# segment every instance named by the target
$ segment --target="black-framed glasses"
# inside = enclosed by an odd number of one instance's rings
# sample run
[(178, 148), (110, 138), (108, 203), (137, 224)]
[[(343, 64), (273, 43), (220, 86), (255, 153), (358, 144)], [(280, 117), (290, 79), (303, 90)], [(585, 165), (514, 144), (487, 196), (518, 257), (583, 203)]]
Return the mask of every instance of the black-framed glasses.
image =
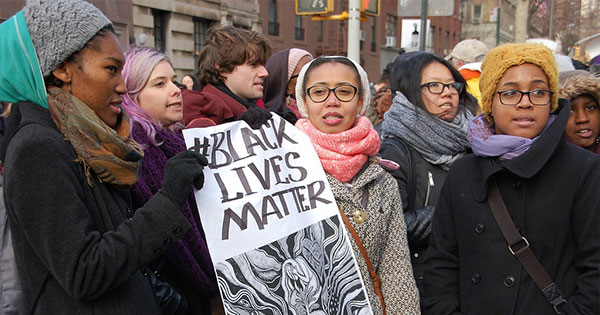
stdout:
[(516, 105), (520, 103), (523, 97), (523, 95), (527, 95), (531, 104), (538, 106), (544, 106), (549, 104), (554, 91), (550, 90), (542, 89), (536, 89), (529, 91), (523, 91), (512, 89), (503, 90), (495, 92), (499, 95), (500, 102), (504, 105), (511, 106)]
[(330, 88), (322, 86), (313, 86), (307, 89), (307, 93), (311, 100), (316, 103), (320, 103), (326, 101), (332, 91), (338, 100), (344, 102), (349, 102), (354, 98), (358, 91), (357, 87), (350, 85), (342, 85), (334, 88)]
[(461, 93), (464, 88), (464, 84), (460, 82), (456, 82), (445, 84), (441, 82), (429, 82), (424, 84), (423, 84), (419, 87), (422, 88), (427, 87), (430, 93), (435, 94), (442, 94), (444, 89), (447, 87), (451, 94), (457, 94)]

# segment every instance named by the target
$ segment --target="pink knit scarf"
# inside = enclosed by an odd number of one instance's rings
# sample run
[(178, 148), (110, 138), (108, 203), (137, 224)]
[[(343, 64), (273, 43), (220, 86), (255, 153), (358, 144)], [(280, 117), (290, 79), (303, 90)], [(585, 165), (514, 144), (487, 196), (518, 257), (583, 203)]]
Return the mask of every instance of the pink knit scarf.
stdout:
[(328, 134), (321, 131), (311, 124), (308, 119), (299, 119), (295, 126), (309, 136), (325, 171), (333, 177), (343, 183), (348, 182), (354, 178), (363, 166), (369, 157), (378, 153), (380, 146), (380, 141), (379, 136), (372, 126), (369, 120), (364, 116), (359, 118), (349, 130), (334, 134)]

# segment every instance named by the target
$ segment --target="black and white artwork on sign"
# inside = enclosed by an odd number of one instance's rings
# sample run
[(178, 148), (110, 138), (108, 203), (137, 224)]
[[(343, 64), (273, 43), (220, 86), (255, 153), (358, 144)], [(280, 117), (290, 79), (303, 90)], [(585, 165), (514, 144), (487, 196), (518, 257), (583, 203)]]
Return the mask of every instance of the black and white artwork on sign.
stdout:
[(227, 314), (304, 315), (323, 315), (372, 314), (353, 255), (350, 243), (338, 216), (332, 216), (309, 226), (297, 232), (258, 248), (230, 258), (215, 265), (222, 299)]

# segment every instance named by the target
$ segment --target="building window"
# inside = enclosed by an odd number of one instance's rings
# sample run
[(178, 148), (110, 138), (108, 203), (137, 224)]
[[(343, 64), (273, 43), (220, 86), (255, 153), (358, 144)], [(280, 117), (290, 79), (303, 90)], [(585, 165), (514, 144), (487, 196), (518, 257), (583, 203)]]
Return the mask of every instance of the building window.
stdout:
[(445, 55), (449, 54), (450, 44), (450, 35), (449, 31), (446, 31), (445, 34), (445, 46), (444, 55)]
[(473, 11), (472, 24), (480, 24), (481, 20), (481, 5), (474, 5), (473, 7)]
[(160, 10), (152, 9), (152, 13), (154, 21), (153, 36), (154, 34), (154, 44), (156, 49), (162, 52), (166, 52), (166, 22), (167, 12)]
[(317, 28), (317, 40), (319, 43), (323, 42), (323, 35), (324, 31), (323, 26), (323, 21), (318, 21)]
[(386, 36), (386, 41), (385, 46), (388, 47), (395, 47), (396, 45), (396, 41), (397, 21), (397, 17), (392, 15), (388, 14), (386, 18), (385, 30)]
[(268, 34), (278, 36), (279, 34), (279, 30), (278, 15), (277, 13), (278, 9), (276, 0), (270, 0), (268, 4), (268, 14), (269, 12), (268, 19)]
[(397, 17), (392, 15), (390, 15), (388, 14), (387, 16), (385, 28), (386, 34), (386, 36), (389, 36), (396, 37), (397, 23)]
[(304, 40), (304, 30), (302, 26), (302, 16), (298, 15), (296, 15), (295, 30), (295, 39), (298, 40)]
[(211, 21), (209, 20), (198, 18), (194, 18), (194, 52), (195, 68), (195, 72), (197, 72), (197, 61), (200, 51), (205, 44), (207, 31), (211, 24)]
[(372, 18), (371, 33), (371, 43), (370, 48), (371, 52), (376, 52), (377, 43), (376, 28), (376, 18)]

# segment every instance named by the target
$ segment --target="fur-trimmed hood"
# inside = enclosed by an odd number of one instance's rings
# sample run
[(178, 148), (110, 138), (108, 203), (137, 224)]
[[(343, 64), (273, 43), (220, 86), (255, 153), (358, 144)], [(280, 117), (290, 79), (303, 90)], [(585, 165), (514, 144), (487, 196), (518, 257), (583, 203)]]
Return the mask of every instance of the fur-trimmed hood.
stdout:
[(574, 70), (572, 71), (567, 71), (559, 73), (559, 97), (571, 100), (572, 99), (580, 95), (587, 94), (591, 96), (600, 104), (600, 77), (597, 77), (590, 72), (582, 70)]

